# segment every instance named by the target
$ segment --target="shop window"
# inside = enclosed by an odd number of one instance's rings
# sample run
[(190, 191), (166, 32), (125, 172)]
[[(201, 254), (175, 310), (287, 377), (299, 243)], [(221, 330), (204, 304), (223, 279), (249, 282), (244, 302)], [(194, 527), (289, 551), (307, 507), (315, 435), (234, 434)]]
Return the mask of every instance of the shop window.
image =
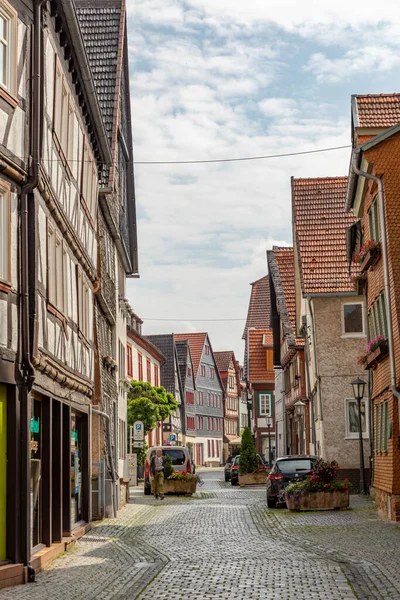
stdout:
[(376, 195), (368, 211), (369, 231), (370, 235), (370, 239), (380, 243), (380, 224), (378, 206), (378, 198)]
[(364, 336), (364, 326), (363, 307), (363, 303), (359, 302), (360, 303), (344, 303), (342, 306), (342, 330), (343, 336), (350, 337), (357, 337)]
[[(345, 416), (346, 438), (350, 438), (359, 439), (359, 418), (357, 401), (353, 399), (346, 399), (345, 404)], [(361, 415), (362, 433), (364, 438), (368, 438), (368, 404), (366, 400), (361, 400)]]
[(0, 279), (9, 283), (11, 277), (10, 268), (10, 221), (11, 217), (10, 210), (10, 194), (8, 189), (0, 185)]
[(0, 84), (10, 95), (17, 96), (17, 13), (10, 5), (2, 0), (0, 3)]

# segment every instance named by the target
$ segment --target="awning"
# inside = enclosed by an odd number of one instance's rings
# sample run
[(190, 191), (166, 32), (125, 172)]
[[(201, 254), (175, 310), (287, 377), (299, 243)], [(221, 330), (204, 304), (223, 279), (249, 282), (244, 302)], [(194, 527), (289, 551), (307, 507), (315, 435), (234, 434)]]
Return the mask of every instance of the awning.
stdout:
[(224, 442), (233, 445), (240, 445), (241, 443), (241, 439), (239, 436), (229, 435), (225, 434), (227, 435), (224, 435)]

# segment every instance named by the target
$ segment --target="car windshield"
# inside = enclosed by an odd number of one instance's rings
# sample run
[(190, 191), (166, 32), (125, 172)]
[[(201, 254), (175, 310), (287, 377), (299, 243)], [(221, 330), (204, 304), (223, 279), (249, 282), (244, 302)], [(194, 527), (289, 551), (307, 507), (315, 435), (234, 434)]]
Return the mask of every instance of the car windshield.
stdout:
[(277, 461), (276, 468), (283, 473), (293, 473), (305, 471), (311, 471), (313, 467), (315, 461), (312, 459), (293, 459), (287, 460)]
[(241, 457), (237, 456), (236, 456), (233, 464), (236, 465), (240, 464), (239, 463), (239, 458)]
[[(185, 459), (186, 459), (184, 451), (180, 449), (168, 448), (164, 448), (163, 451), (163, 455), (168, 455), (171, 459), (172, 465), (175, 466), (181, 466), (185, 464)], [(151, 456), (155, 456), (155, 449), (152, 453)]]

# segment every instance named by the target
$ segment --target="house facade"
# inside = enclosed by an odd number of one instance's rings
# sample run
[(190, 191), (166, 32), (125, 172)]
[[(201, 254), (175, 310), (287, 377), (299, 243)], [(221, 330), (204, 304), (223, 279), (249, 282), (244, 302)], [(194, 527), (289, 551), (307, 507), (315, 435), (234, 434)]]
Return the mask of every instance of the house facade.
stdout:
[(196, 431), (187, 427), (191, 420), (196, 418), (196, 388), (193, 362), (190, 351), (190, 347), (188, 341), (175, 341), (183, 395), (183, 401), (181, 409), (182, 429), (182, 444), (188, 447), (192, 460), (194, 461)]
[[(308, 388), (307, 392), (310, 414), (309, 451), (328, 460), (336, 460), (341, 468), (342, 475), (350, 478), (356, 490), (359, 483), (359, 441), (357, 404), (354, 398), (351, 382), (363, 374), (363, 370), (356, 362), (365, 347), (367, 324), (364, 297), (357, 294), (350, 280), (346, 256), (346, 228), (354, 224), (354, 218), (343, 211), (348, 177), (336, 178), (292, 179), (292, 188), (296, 325), (296, 335), (305, 334), (305, 365)], [(362, 400), (362, 422), (366, 463), (369, 455), (369, 405), (367, 397)], [(354, 268), (355, 275), (360, 269)]]
[(277, 451), (278, 455), (309, 454), (310, 432), (309, 405), (307, 396), (304, 357), (304, 338), (296, 335), (294, 261), (293, 247), (275, 247), (267, 253), (268, 268), (270, 279), (271, 303), (271, 322), (273, 333), (276, 395), (275, 399), (276, 421)]
[(398, 249), (399, 239), (398, 208), (399, 170), (398, 163), (400, 136), (398, 113), (400, 102), (400, 94), (352, 96), (352, 134), (353, 144), (345, 206), (358, 220), (348, 238), (348, 259), (353, 261), (363, 244), (374, 243), (377, 249), (374, 253), (364, 252), (365, 257), (360, 257), (362, 271), (365, 278), (368, 336), (370, 343), (380, 335), (380, 350), (369, 352), (363, 348), (360, 354), (365, 353), (363, 380), (370, 382), (371, 396), (371, 430), (374, 434), (372, 447), (373, 459), (373, 478), (372, 483), (377, 508), (380, 514), (393, 521), (400, 521), (400, 452), (398, 442), (399, 437), (400, 357), (399, 316), (400, 298)]
[(241, 441), (240, 434), (239, 411), (239, 405), (241, 401), (242, 390), (240, 380), (239, 363), (237, 362), (233, 351), (214, 352), (217, 367), (225, 390), (223, 439), (223, 462), (226, 462), (228, 456), (239, 452)]
[(174, 436), (175, 443), (182, 443), (183, 428), (182, 424), (182, 420), (184, 408), (184, 399), (175, 339), (173, 334), (161, 334), (159, 335), (149, 335), (145, 337), (164, 355), (165, 360), (161, 367), (161, 384), (168, 392), (172, 394), (178, 404), (177, 410), (172, 413), (167, 422), (160, 424), (160, 437), (163, 444), (170, 443), (170, 435)]
[(224, 407), (224, 388), (217, 367), (210, 341), (207, 333), (192, 333), (188, 334), (175, 334), (175, 341), (188, 341), (193, 362), (196, 387), (195, 408), (195, 418), (190, 415), (186, 415), (186, 432), (195, 432), (194, 450), (195, 464), (199, 466), (217, 466), (222, 464), (223, 456), (223, 429)]

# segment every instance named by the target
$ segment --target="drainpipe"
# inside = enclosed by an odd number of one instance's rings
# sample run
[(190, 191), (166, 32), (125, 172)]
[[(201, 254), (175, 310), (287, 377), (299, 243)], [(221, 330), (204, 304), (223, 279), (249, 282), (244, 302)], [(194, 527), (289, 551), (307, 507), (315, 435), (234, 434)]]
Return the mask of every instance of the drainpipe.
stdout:
[(113, 508), (114, 518), (118, 517), (117, 516), (117, 476), (115, 471), (113, 458), (111, 450), (111, 435), (110, 418), (108, 414), (92, 407), (92, 413), (96, 414), (102, 417), (106, 420), (107, 438), (108, 438), (107, 445), (108, 456), (110, 463), (111, 471), (111, 475), (113, 483)]
[(28, 180), (21, 190), (20, 199), (21, 223), (20, 278), (20, 353), (22, 377), (21, 398), (21, 418), (20, 422), (21, 430), (21, 503), (23, 507), (21, 522), (21, 558), (24, 565), (28, 567), (28, 576), (30, 581), (34, 580), (34, 573), (29, 565), (31, 551), (30, 544), (30, 529), (31, 525), (30, 502), (30, 459), (29, 428), (31, 412), (30, 401), (30, 393), (35, 377), (35, 372), (31, 359), (30, 345), (31, 336), (29, 296), (29, 286), (30, 280), (28, 267), (29, 257), (29, 240), (30, 220), (28, 214), (28, 196), (38, 185), (40, 161), (42, 113), (43, 103), (43, 79), (41, 75), (42, 34), (41, 29), (41, 9), (46, 0), (36, 0), (34, 6), (33, 43), (32, 75), (31, 79), (30, 130), (31, 147), (30, 156), (30, 174)]
[[(317, 384), (317, 392), (318, 396), (317, 400), (319, 405), (318, 415), (319, 414), (321, 436), (320, 451), (325, 450), (324, 437), (324, 420), (322, 404), (321, 389), (321, 383), (320, 378), (318, 374), (317, 366), (316, 351), (314, 350), (313, 354), (314, 362), (314, 366), (315, 376)], [(314, 345), (316, 346), (316, 336), (314, 314), (312, 306), (311, 298), (309, 297), (307, 298), (312, 324), (312, 332)], [(314, 396), (312, 396), (313, 400), (313, 406), (314, 404)], [(315, 446), (317, 444), (315, 436)], [(314, 428), (315, 426), (315, 420), (314, 422)]]
[(392, 317), (392, 313), (390, 297), (389, 276), (389, 270), (387, 250), (386, 225), (386, 221), (384, 207), (384, 195), (383, 184), (380, 178), (369, 173), (360, 170), (356, 164), (357, 155), (352, 158), (351, 167), (356, 175), (366, 178), (377, 183), (378, 189), (378, 200), (379, 214), (381, 226), (381, 242), (384, 271), (385, 306), (388, 324), (388, 337), (390, 368), (390, 379), (391, 391), (398, 401), (399, 420), (400, 418), (400, 391), (396, 386), (395, 364), (394, 353)]

